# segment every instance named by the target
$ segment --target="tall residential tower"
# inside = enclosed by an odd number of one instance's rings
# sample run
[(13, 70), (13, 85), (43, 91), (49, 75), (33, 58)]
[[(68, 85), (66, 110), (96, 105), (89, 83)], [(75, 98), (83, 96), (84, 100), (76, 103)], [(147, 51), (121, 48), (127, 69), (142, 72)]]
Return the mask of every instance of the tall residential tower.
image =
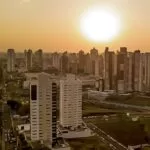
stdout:
[(34, 77), (32, 77), (30, 84), (30, 108), (31, 128), (31, 140), (34, 141), (38, 141), (38, 140), (42, 141), (46, 141), (50, 142), (52, 146), (56, 144), (56, 121), (57, 123), (56, 116), (56, 110), (57, 92), (57, 88), (56, 84), (49, 74), (43, 73), (39, 73), (34, 75), (36, 76)]
[(64, 127), (71, 127), (75, 128), (81, 125), (82, 125), (82, 82), (73, 75), (68, 73), (66, 79), (60, 81), (60, 124)]
[(7, 71), (10, 72), (14, 72), (15, 70), (15, 53), (14, 49), (8, 49), (7, 54)]
[(32, 55), (32, 50), (29, 49), (27, 52), (26, 49), (24, 53), (25, 55), (25, 62), (26, 70), (29, 71), (32, 69), (32, 59), (33, 55), (32, 57), (33, 53)]

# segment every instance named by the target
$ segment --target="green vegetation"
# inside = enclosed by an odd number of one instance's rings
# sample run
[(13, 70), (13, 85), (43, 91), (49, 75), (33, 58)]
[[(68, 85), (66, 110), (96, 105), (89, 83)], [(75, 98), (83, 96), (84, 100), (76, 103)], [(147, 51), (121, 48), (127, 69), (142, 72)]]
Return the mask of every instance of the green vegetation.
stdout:
[(23, 134), (20, 134), (19, 136), (20, 144), (18, 148), (20, 150), (32, 150), (31, 146), (29, 145), (25, 139), (25, 138)]
[(18, 114), (22, 116), (27, 115), (29, 115), (30, 111), (30, 105), (28, 104), (23, 104), (18, 101), (12, 100), (8, 100), (7, 103), (10, 107), (11, 109), (12, 110), (16, 112)]
[(28, 98), (29, 96), (26, 90), (22, 89), (21, 84), (23, 83), (13, 81), (8, 83), (7, 82), (6, 90), (8, 98), (9, 99), (14, 99), (20, 101), (24, 101), (30, 99)]
[(97, 105), (89, 103), (83, 103), (83, 108), (82, 106), (83, 112), (83, 116), (87, 116), (98, 115), (107, 115), (119, 113), (122, 113), (122, 111), (118, 110), (111, 109), (103, 108), (99, 105)]
[(131, 95), (127, 96), (120, 96), (114, 95), (116, 96), (110, 96), (107, 98), (105, 99), (108, 101), (121, 103), (133, 105), (142, 106), (150, 106), (150, 98), (148, 97)]
[(150, 150), (150, 147), (146, 147), (141, 150)]
[(73, 139), (68, 139), (67, 141), (70, 145), (72, 149), (73, 150), (109, 150), (109, 148), (107, 147), (102, 143), (101, 142), (96, 136), (92, 137), (83, 138)]
[(13, 100), (24, 101), (29, 100), (29, 91), (23, 89), (23, 82), (25, 79), (25, 78), (24, 74), (19, 73), (15, 72), (17, 73), (6, 74), (5, 77), (5, 85), (6, 93), (5, 93), (7, 101), (8, 100), (13, 99)]
[(19, 108), (17, 113), (22, 116), (29, 115), (30, 113), (30, 105), (28, 104), (24, 104), (26, 105), (21, 105), (21, 107)]
[(88, 121), (92, 122), (94, 124), (98, 127), (105, 131), (105, 132), (109, 134), (116, 139), (121, 143), (122, 143), (127, 146), (130, 145), (134, 145), (141, 144), (150, 143), (150, 118), (145, 118), (143, 117), (136, 121), (132, 121), (132, 117), (128, 117), (124, 115), (119, 115), (115, 117), (101, 118), (88, 119)]

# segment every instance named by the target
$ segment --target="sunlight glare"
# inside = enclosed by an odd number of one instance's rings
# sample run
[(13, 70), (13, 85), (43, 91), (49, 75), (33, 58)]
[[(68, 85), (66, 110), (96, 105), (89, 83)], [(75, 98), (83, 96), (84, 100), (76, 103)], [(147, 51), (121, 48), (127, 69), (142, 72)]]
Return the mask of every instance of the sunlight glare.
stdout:
[(119, 17), (117, 17), (117, 15), (113, 13), (108, 11), (109, 10), (97, 9), (92, 9), (82, 15), (81, 20), (81, 30), (86, 37), (91, 40), (98, 42), (106, 42), (111, 40), (119, 33), (120, 27)]

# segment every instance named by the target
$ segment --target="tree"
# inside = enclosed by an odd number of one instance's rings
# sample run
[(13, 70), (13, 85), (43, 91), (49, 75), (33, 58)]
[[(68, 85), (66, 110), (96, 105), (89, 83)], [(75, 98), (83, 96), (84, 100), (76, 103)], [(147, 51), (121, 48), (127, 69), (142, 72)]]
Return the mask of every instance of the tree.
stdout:
[(28, 104), (24, 105), (23, 105), (18, 109), (17, 113), (22, 116), (29, 115), (30, 113), (30, 105)]
[(8, 100), (7, 103), (8, 107), (9, 105), (12, 110), (17, 110), (21, 107), (21, 103), (17, 102), (19, 101), (12, 100)]

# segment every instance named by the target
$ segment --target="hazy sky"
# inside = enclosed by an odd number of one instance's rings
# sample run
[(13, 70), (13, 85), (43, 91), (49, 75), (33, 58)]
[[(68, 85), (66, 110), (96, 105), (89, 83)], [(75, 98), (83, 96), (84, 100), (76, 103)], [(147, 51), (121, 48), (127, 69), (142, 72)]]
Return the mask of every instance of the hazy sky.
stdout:
[[(5, 50), (8, 48), (13, 48), (18, 51), (22, 51), (26, 48), (30, 48), (34, 50), (41, 48), (46, 51), (62, 51), (60, 50), (76, 51), (82, 49), (86, 51), (90, 51), (90, 48), (95, 47), (101, 51), (102, 51), (106, 45), (115, 50), (122, 46), (127, 46), (131, 50), (140, 49), (146, 51), (150, 50), (150, 0), (0, 0), (0, 50)], [(82, 13), (88, 10), (88, 8), (95, 6), (93, 5), (107, 6), (111, 8), (116, 13), (121, 17), (122, 25), (122, 30), (117, 38), (112, 41), (108, 43), (95, 43), (86, 39), (81, 33), (80, 28), (80, 17)]]

